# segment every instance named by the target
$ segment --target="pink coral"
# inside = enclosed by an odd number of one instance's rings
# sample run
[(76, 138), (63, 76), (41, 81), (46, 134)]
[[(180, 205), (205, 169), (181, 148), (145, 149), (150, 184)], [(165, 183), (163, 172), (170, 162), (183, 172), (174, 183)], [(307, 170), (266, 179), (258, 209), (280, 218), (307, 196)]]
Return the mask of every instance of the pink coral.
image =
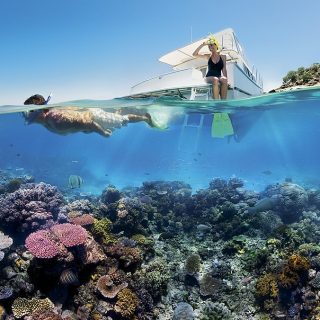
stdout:
[(94, 223), (94, 217), (89, 214), (84, 214), (82, 215), (77, 216), (73, 217), (70, 217), (70, 220), (73, 224), (78, 225), (84, 226), (86, 225), (90, 225)]
[(27, 238), (25, 242), (25, 244), (27, 248), (35, 257), (40, 258), (47, 259), (52, 258), (56, 256), (60, 253), (60, 249), (58, 244), (53, 240), (49, 231), (43, 230), (41, 230), (30, 234)]
[(86, 242), (88, 235), (87, 231), (82, 227), (78, 225), (74, 225), (69, 223), (65, 223), (63, 224), (58, 224), (51, 227), (51, 230), (64, 246), (69, 247), (71, 247), (84, 244)]

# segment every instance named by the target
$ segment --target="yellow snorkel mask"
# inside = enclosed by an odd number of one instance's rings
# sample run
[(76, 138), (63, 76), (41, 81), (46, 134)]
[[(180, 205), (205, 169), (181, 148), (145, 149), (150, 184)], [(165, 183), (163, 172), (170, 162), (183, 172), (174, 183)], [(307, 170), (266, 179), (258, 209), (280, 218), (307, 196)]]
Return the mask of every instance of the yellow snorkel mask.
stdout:
[(209, 38), (207, 42), (208, 45), (215, 45), (217, 49), (218, 52), (220, 49), (219, 43), (218, 42), (216, 38), (211, 34), (210, 33)]

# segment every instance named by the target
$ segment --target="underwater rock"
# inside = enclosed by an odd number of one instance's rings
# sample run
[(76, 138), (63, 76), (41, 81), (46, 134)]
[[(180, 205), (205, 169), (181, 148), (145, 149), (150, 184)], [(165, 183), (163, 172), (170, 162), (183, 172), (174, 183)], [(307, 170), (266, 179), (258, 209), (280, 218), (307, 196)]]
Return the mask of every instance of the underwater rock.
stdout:
[(17, 274), (11, 266), (8, 266), (2, 269), (2, 274), (5, 279), (10, 279), (16, 276)]
[(91, 235), (89, 235), (84, 245), (81, 246), (77, 248), (79, 255), (81, 260), (84, 265), (92, 264), (96, 264), (105, 260), (107, 258), (106, 257), (101, 247), (94, 239)]
[(275, 209), (278, 199), (276, 198), (271, 198), (267, 197), (258, 201), (254, 206), (255, 207), (249, 207), (248, 209), (248, 213), (253, 214), (259, 213), (259, 212), (271, 210)]
[(195, 315), (192, 307), (190, 304), (183, 302), (181, 302), (177, 304), (177, 306), (174, 311), (173, 318), (171, 319), (176, 320), (193, 320), (195, 319)]
[(4, 300), (10, 298), (13, 294), (13, 288), (9, 286), (0, 286), (0, 300)]

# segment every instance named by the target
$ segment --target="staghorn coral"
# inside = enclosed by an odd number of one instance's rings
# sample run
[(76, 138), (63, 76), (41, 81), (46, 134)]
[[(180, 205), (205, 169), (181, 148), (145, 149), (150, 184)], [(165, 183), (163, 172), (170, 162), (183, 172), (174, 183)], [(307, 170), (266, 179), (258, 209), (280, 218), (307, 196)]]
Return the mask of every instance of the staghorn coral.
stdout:
[(43, 312), (54, 309), (54, 305), (48, 298), (42, 299), (33, 298), (29, 300), (29, 299), (19, 297), (19, 298), (15, 299), (12, 306), (12, 310), (13, 314), (16, 318), (20, 318), (26, 315), (31, 315), (36, 312), (40, 313)]
[(117, 301), (115, 305), (114, 310), (122, 316), (123, 318), (128, 319), (132, 319), (138, 306), (139, 302), (139, 300), (137, 296), (134, 292), (127, 288), (126, 288), (122, 290), (121, 290), (118, 295), (117, 297)]
[(277, 283), (276, 278), (273, 274), (267, 273), (258, 278), (256, 285), (256, 296), (264, 299), (269, 298), (275, 298), (279, 295), (279, 291)]
[(17, 190), (4, 196), (0, 197), (0, 220), (3, 225), (7, 225), (23, 231), (30, 229), (38, 229), (42, 226), (48, 225), (57, 219), (59, 208), (63, 203), (63, 197), (56, 187), (43, 183), (35, 184), (29, 183), (23, 185)]
[(100, 277), (97, 283), (96, 288), (105, 298), (112, 299), (116, 297), (118, 295), (119, 291), (127, 287), (129, 283), (125, 282), (124, 282), (119, 285), (115, 285), (109, 275), (105, 275), (101, 277)]
[(201, 261), (201, 259), (199, 255), (197, 254), (193, 254), (189, 256), (188, 256), (185, 262), (185, 267), (186, 273), (190, 275), (194, 275), (196, 273), (200, 271)]

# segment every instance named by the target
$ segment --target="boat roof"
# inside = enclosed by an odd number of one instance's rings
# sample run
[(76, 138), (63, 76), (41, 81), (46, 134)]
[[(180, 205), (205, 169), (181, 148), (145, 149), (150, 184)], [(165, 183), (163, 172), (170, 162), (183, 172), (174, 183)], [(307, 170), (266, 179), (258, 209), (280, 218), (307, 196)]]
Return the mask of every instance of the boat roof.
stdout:
[[(193, 57), (193, 53), (199, 45), (205, 41), (209, 40), (209, 35), (188, 45), (170, 52), (166, 54), (159, 58), (159, 61), (167, 64), (171, 66), (175, 69), (180, 69), (179, 66), (185, 66), (187, 63), (200, 58)], [(244, 58), (243, 50), (240, 45), (235, 36), (234, 32), (232, 28), (228, 28), (213, 34), (223, 51), (230, 50), (240, 55)], [(200, 51), (200, 53), (205, 54), (211, 54), (207, 46), (204, 46)]]

